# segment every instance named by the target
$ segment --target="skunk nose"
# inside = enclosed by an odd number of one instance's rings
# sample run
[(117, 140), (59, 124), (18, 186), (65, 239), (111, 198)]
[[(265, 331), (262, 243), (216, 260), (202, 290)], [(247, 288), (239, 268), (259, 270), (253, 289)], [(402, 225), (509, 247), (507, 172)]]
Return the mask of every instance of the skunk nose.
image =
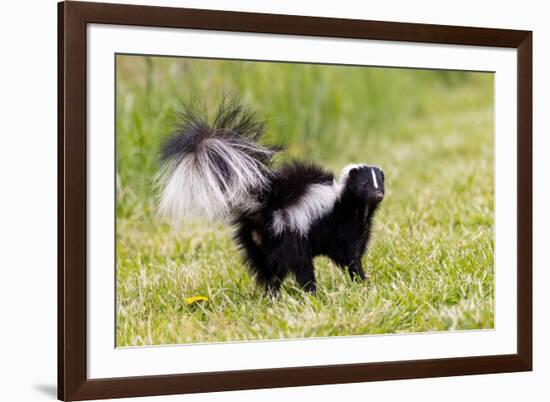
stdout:
[(382, 201), (384, 197), (384, 193), (380, 191), (378, 191), (374, 193), (374, 199), (378, 202)]

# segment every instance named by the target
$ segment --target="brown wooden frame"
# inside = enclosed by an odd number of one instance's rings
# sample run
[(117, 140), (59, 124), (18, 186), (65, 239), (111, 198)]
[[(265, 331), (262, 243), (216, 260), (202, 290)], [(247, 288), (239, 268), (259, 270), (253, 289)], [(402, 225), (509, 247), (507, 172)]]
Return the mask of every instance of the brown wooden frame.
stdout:
[[(341, 19), (143, 6), (71, 2), (58, 3), (58, 398), (62, 400), (76, 400), (296, 386), (505, 372), (532, 371), (532, 31), (526, 31)], [(518, 264), (517, 269), (517, 354), (505, 355), (289, 368), (101, 379), (88, 379), (86, 371), (86, 254), (86, 78), (86, 26), (92, 23), (299, 35), (500, 47), (517, 49), (518, 96), (517, 101), (518, 122), (517, 131), (518, 186), (522, 191), (518, 192), (517, 239)]]

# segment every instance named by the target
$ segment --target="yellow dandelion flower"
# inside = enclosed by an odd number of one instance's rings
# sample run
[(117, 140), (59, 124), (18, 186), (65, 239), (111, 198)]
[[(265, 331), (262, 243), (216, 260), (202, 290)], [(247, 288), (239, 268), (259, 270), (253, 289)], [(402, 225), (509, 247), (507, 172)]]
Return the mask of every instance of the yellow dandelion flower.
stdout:
[(189, 297), (185, 299), (187, 305), (191, 305), (197, 302), (204, 301), (208, 301), (208, 297), (202, 296), (192, 296), (194, 297)]

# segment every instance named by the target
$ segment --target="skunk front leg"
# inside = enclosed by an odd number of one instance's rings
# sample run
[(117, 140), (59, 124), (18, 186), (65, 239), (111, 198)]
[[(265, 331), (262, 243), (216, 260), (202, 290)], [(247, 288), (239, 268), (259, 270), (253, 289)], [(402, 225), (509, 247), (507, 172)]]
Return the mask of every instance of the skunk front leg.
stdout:
[(281, 285), (281, 280), (278, 278), (271, 278), (266, 284), (266, 292), (268, 296), (273, 298), (277, 296), (279, 292)]
[(348, 270), (352, 279), (356, 279), (359, 278), (364, 281), (366, 278), (365, 274), (363, 270), (361, 257), (357, 257), (348, 267)]

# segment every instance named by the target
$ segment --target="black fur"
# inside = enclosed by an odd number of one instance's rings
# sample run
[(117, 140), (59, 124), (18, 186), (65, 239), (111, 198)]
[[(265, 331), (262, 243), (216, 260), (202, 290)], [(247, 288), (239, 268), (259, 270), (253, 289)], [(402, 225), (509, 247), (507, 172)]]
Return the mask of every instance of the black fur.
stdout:
[[(191, 101), (183, 105), (182, 110), (178, 115), (179, 122), (175, 131), (164, 143), (161, 153), (161, 160), (177, 159), (194, 152), (204, 139), (214, 137), (224, 137), (228, 139), (258, 142), (265, 130), (265, 123), (252, 112), (246, 109), (234, 100), (225, 97), (212, 118), (202, 107)], [(264, 155), (253, 152), (249, 155), (264, 161)]]
[[(244, 145), (258, 142), (265, 130), (265, 123), (257, 117), (255, 113), (245, 108), (233, 99), (225, 96), (212, 117), (206, 110), (195, 102), (191, 101), (182, 105), (182, 111), (177, 116), (179, 122), (175, 131), (164, 142), (160, 155), (160, 162), (172, 161), (177, 162), (187, 155), (196, 152), (206, 139), (212, 138), (223, 139), (235, 142), (239, 142)], [(275, 154), (283, 148), (279, 146), (264, 146), (262, 148), (271, 152), (260, 152), (253, 147), (243, 148), (244, 152), (257, 161), (259, 165), (269, 166)], [(217, 165), (223, 176), (217, 179), (229, 181), (230, 175), (228, 168), (222, 161), (218, 161)], [(215, 153), (211, 155), (215, 160)]]
[[(294, 161), (269, 172), (267, 186), (250, 190), (250, 197), (258, 204), (253, 208), (235, 208), (232, 223), (235, 228), (235, 241), (243, 252), (247, 264), (259, 282), (271, 293), (276, 293), (288, 274), (293, 274), (300, 287), (309, 292), (315, 293), (316, 287), (313, 258), (319, 255), (327, 256), (343, 269), (347, 269), (352, 277), (364, 280), (365, 276), (362, 265), (362, 257), (366, 251), (370, 236), (373, 218), (384, 195), (384, 175), (381, 169), (365, 165), (359, 165), (349, 171), (339, 188), (333, 185), (334, 175), (316, 164)], [(264, 129), (263, 124), (238, 104), (224, 101), (211, 124), (198, 112), (184, 112), (184, 121), (173, 137), (166, 142), (162, 152), (162, 159), (175, 161), (194, 152), (204, 139), (212, 136), (233, 141), (259, 141)], [(274, 231), (274, 213), (284, 214), (303, 199), (312, 185), (323, 185), (337, 192), (337, 197), (325, 214), (309, 222), (308, 230), (304, 233), (288, 227)], [(257, 152), (252, 149), (243, 151), (263, 165), (269, 164), (272, 154)], [(228, 177), (218, 177), (217, 180), (224, 181)], [(280, 148), (270, 147), (275, 152)]]
[[(371, 233), (372, 221), (384, 194), (384, 179), (382, 171), (378, 168), (363, 166), (351, 170), (338, 199), (330, 212), (313, 223), (307, 235), (303, 236), (291, 230), (275, 235), (270, 228), (272, 212), (295, 203), (303, 194), (307, 185), (314, 183), (332, 183), (333, 175), (318, 166), (296, 162), (285, 166), (274, 172), (274, 178), (260, 210), (253, 214), (242, 213), (234, 221), (236, 228), (235, 240), (245, 254), (247, 264), (270, 293), (276, 293), (287, 275), (293, 273), (300, 287), (315, 294), (316, 286), (313, 258), (320, 255), (327, 256), (343, 269), (347, 268), (351, 276), (358, 279), (366, 280), (362, 265), (362, 259)], [(379, 190), (372, 189), (371, 168), (375, 170), (381, 185)]]

